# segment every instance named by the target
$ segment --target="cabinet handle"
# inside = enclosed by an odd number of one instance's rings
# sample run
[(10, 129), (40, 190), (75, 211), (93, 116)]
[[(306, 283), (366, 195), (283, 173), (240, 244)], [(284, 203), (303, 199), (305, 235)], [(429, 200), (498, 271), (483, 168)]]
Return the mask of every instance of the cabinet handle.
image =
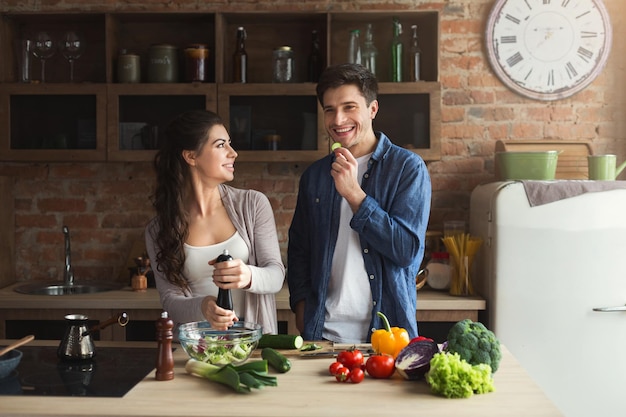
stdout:
[(593, 311), (604, 312), (625, 312), (626, 310), (626, 304), (625, 306), (605, 307), (603, 307), (593, 308)]

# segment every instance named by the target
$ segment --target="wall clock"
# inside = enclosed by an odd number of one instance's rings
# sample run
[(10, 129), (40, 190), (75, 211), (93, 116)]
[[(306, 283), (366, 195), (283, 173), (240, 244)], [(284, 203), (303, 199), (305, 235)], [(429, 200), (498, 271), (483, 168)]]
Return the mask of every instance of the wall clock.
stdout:
[(486, 46), (490, 63), (495, 72), (505, 85), (521, 95), (538, 100), (553, 100), (562, 99), (574, 95), (589, 85), (600, 73), (604, 67), (611, 49), (612, 33), (608, 13), (601, 0), (497, 0), (490, 13), (486, 31)]

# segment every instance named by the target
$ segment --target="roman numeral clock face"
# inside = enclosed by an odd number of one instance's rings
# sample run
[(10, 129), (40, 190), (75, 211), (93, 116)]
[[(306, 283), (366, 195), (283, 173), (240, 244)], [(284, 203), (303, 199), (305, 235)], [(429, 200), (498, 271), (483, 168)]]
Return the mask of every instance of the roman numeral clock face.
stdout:
[(495, 72), (505, 85), (523, 96), (540, 100), (555, 100), (569, 97), (585, 88), (597, 77), (604, 67), (611, 48), (611, 28), (608, 14), (601, 0), (497, 0), (491, 11), (487, 25), (486, 43), (489, 60)]

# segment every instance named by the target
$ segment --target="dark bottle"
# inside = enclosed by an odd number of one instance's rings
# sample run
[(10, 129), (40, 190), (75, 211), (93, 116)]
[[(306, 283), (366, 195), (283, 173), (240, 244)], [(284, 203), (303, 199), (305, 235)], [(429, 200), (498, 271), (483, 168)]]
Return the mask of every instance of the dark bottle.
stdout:
[[(229, 310), (234, 310), (231, 291), (229, 289), (225, 289), (219, 288), (218, 293), (216, 304), (220, 307)], [(230, 256), (228, 250), (224, 250), (222, 254), (217, 257), (216, 262), (217, 263), (226, 261), (233, 260), (232, 256)]]
[(411, 25), (412, 33), (411, 44), (410, 49), (409, 64), (410, 68), (408, 76), (410, 81), (418, 81), (421, 79), (420, 68), (421, 50), (419, 46), (417, 34), (417, 25)]
[(235, 52), (233, 56), (233, 83), (247, 83), (247, 54), (245, 48), (245, 41), (247, 37), (247, 33), (243, 27), (238, 27), (237, 32), (236, 48)]
[(174, 363), (172, 351), (173, 329), (174, 325), (173, 320), (169, 317), (167, 312), (163, 311), (160, 318), (156, 324), (156, 336), (158, 344), (158, 348), (155, 379), (161, 381), (170, 380), (174, 378)]
[(317, 30), (313, 30), (312, 33), (311, 48), (310, 53), (308, 59), (308, 78), (307, 76), (309, 82), (317, 82), (321, 73), (322, 69), (322, 64), (323, 60), (320, 51), (319, 36)]
[(402, 82), (403, 80), (402, 68), (403, 50), (403, 44), (401, 39), (402, 29), (401, 23), (400, 23), (398, 18), (394, 16), (393, 23), (393, 35), (391, 49), (391, 82)]

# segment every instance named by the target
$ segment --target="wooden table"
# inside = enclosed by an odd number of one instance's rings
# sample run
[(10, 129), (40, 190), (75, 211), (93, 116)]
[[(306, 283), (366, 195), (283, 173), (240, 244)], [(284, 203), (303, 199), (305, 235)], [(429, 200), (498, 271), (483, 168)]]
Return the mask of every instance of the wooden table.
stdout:
[[(12, 289), (19, 284), (13, 284), (0, 290), (0, 338), (6, 338), (6, 320), (62, 320), (66, 314), (85, 314), (91, 319), (102, 321), (107, 319), (122, 310), (127, 312), (132, 321), (154, 321), (160, 316), (161, 306), (157, 290), (152, 288), (144, 292), (134, 292), (128, 287), (120, 290), (89, 294), (58, 296), (26, 295), (17, 293)], [(454, 297), (445, 292), (422, 288), (418, 293), (418, 301), (416, 315), (418, 322), (454, 322), (467, 318), (478, 321), (478, 312), (486, 308), (486, 301), (480, 296), (464, 297)], [(289, 306), (289, 293), (286, 284), (276, 296), (277, 312), (278, 321), (287, 322), (287, 333), (298, 334), (295, 324), (295, 317)], [(101, 330), (100, 337), (104, 340), (125, 340), (125, 329), (117, 326), (112, 326)]]
[[(292, 358), (292, 370), (285, 374), (277, 374), (279, 385), (248, 394), (237, 394), (223, 386), (185, 373), (184, 367), (187, 357), (182, 348), (175, 351), (176, 377), (170, 381), (156, 381), (152, 372), (122, 398), (0, 396), (0, 415), (5, 416), (186, 416), (215, 416), (234, 417), (241, 416), (294, 417), (320, 416), (362, 417), (366, 416), (385, 417), (397, 416), (426, 417), (556, 417), (562, 415), (505, 348), (501, 365), (494, 378), (496, 391), (488, 394), (475, 395), (468, 399), (448, 399), (431, 394), (425, 381), (406, 381), (397, 375), (389, 380), (377, 380), (367, 377), (361, 384), (339, 383), (326, 373), (332, 359), (310, 359)], [(146, 342), (100, 342), (98, 346), (146, 346)], [(35, 341), (30, 344), (46, 344), (46, 341)], [(0, 347), (7, 344), (7, 340), (0, 340)]]

